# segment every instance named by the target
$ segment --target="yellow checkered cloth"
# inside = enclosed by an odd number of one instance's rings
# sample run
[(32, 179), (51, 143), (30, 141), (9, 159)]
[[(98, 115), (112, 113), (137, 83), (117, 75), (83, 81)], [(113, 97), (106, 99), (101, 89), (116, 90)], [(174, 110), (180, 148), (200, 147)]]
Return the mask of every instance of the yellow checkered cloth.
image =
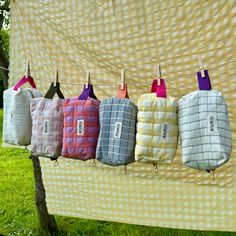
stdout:
[(92, 163), (73, 160), (59, 159), (59, 166), (55, 167), (53, 162), (47, 159), (40, 158), (42, 169), (48, 210), (52, 214), (74, 216), (84, 218), (116, 221), (137, 224), (190, 229), (236, 231), (236, 151), (235, 147), (236, 135), (236, 60), (236, 0), (207, 0), (193, 1), (171, 0), (112, 0), (96, 1), (70, 0), (46, 1), (14, 0), (11, 5), (10, 74), (10, 83), (11, 87), (24, 74), (26, 61), (30, 60), (32, 73), (40, 90), (46, 91), (55, 77), (56, 69), (59, 68), (59, 76), (65, 96), (69, 97), (80, 94), (85, 82), (87, 69), (91, 70), (91, 81), (95, 87), (95, 92), (99, 99), (104, 99), (117, 94), (117, 87), (120, 77), (120, 69), (126, 68), (126, 77), (131, 98), (135, 103), (140, 95), (150, 92), (151, 82), (155, 76), (157, 63), (161, 64), (163, 77), (166, 81), (168, 95), (178, 98), (197, 89), (197, 81), (195, 73), (198, 69), (197, 58), (201, 53), (205, 65), (209, 70), (213, 88), (221, 91), (228, 104), (230, 120), (233, 132), (233, 149), (231, 160), (224, 166), (216, 170), (214, 182), (210, 174), (184, 167), (181, 161), (180, 147), (172, 164), (159, 166), (159, 173), (155, 174), (152, 165), (136, 163), (128, 165), (127, 174), (123, 174), (123, 167), (110, 167), (97, 163), (97, 167), (92, 167)]

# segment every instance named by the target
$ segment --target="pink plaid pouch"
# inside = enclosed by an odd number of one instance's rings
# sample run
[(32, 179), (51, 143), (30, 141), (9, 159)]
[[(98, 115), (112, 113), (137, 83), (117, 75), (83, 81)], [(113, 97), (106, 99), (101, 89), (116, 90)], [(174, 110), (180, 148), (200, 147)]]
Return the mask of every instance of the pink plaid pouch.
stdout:
[(53, 99), (41, 98), (36, 98), (31, 100), (31, 107), (32, 127), (32, 131), (31, 144), (29, 149), (34, 155), (55, 158), (59, 157), (61, 155), (63, 132), (63, 111), (62, 106), (63, 100), (57, 98)]
[(79, 97), (75, 97), (70, 99), (65, 99), (63, 105), (64, 118), (63, 141), (62, 156), (68, 158), (73, 158), (77, 159), (86, 160), (95, 158), (96, 149), (99, 132), (99, 111), (100, 101), (89, 97), (85, 100), (79, 100)]

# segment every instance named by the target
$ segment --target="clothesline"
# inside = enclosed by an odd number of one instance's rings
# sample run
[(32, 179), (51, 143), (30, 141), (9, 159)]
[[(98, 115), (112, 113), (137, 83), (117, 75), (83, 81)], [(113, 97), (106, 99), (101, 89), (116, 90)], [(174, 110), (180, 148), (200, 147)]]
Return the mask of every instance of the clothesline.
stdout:
[[(214, 67), (209, 68), (208, 71), (211, 71), (226, 65), (229, 64), (236, 62), (236, 59), (231, 61), (226, 62)], [(85, 84), (83, 83), (75, 83), (61, 82), (60, 80), (60, 84), (73, 85), (79, 85), (83, 86)], [(197, 73), (187, 73), (189, 74), (185, 74), (181, 75), (181, 78), (185, 78), (189, 76), (195, 75)], [(143, 83), (147, 83), (147, 81), (141, 81), (137, 83), (129, 83), (129, 85), (138, 85)], [(176, 79), (180, 78), (180, 76), (176, 76), (174, 77), (169, 77), (165, 78), (165, 80)], [(33, 79), (41, 81), (54, 82), (51, 80), (35, 78)], [(102, 84), (104, 85), (93, 85), (96, 87), (104, 87), (108, 86), (109, 87), (114, 87), (110, 85), (106, 85)], [(0, 67), (0, 69), (7, 71), (11, 71), (9, 69), (4, 67)], [(17, 74), (20, 72), (12, 71), (10, 72), (12, 73)], [(118, 85), (114, 85), (115, 88)]]

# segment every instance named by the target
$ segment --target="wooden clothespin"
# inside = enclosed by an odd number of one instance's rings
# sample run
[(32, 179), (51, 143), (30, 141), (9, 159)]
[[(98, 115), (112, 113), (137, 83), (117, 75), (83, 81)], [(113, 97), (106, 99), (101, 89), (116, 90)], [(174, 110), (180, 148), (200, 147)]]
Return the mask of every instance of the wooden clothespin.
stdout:
[(59, 82), (59, 73), (57, 68), (56, 75), (56, 81), (54, 83), (54, 87), (56, 87)]
[(26, 72), (25, 77), (26, 75), (26, 78), (30, 76), (31, 76), (30, 69), (30, 65), (29, 61), (27, 61)]
[(128, 91), (128, 87), (126, 83), (125, 82), (125, 69), (122, 69), (121, 72), (121, 76), (120, 83), (118, 87), (118, 92), (117, 97), (121, 99), (129, 98)]
[(157, 69), (157, 85), (160, 86), (161, 84), (161, 68), (160, 64), (158, 64)]
[(124, 90), (125, 88), (125, 69), (122, 69), (121, 74), (121, 90)]
[(199, 67), (201, 74), (202, 78), (205, 78), (205, 75), (203, 63), (201, 56), (199, 55), (198, 59)]
[(87, 70), (86, 84), (85, 87), (87, 90), (90, 83), (90, 70)]

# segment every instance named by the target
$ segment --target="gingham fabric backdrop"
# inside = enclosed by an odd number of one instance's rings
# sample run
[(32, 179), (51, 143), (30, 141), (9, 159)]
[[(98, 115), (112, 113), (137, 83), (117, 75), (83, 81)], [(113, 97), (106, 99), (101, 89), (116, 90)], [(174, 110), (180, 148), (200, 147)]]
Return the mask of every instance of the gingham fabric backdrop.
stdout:
[(157, 63), (161, 64), (163, 78), (166, 78), (168, 94), (178, 98), (197, 89), (197, 81), (195, 73), (198, 69), (197, 56), (201, 54), (205, 65), (209, 70), (213, 88), (221, 91), (227, 101), (233, 134), (233, 150), (230, 162), (215, 171), (215, 182), (209, 173), (182, 167), (180, 147), (172, 165), (159, 165), (159, 173), (155, 174), (152, 165), (134, 163), (127, 166), (127, 172), (125, 176), (123, 167), (110, 167), (97, 163), (96, 167), (92, 167), (92, 161), (85, 162), (60, 158), (58, 168), (48, 159), (41, 158), (41, 163), (48, 210), (52, 214), (156, 226), (192, 229), (236, 231), (236, 151), (235, 147), (236, 135), (236, 53), (235, 49), (236, 39), (236, 1), (232, 0), (199, 0), (188, 1), (170, 0), (128, 0), (86, 1), (70, 0), (46, 1), (14, 0), (11, 5), (10, 80), (11, 87), (25, 72), (26, 59), (30, 60), (32, 74), (40, 90), (45, 92), (55, 77), (56, 69), (59, 68), (59, 75), (63, 92), (67, 97), (79, 95), (85, 82), (87, 68), (91, 70), (91, 80), (94, 85), (96, 94), (100, 100), (116, 95), (121, 69), (125, 67), (127, 82), (131, 99), (136, 102), (139, 95), (149, 92)]

